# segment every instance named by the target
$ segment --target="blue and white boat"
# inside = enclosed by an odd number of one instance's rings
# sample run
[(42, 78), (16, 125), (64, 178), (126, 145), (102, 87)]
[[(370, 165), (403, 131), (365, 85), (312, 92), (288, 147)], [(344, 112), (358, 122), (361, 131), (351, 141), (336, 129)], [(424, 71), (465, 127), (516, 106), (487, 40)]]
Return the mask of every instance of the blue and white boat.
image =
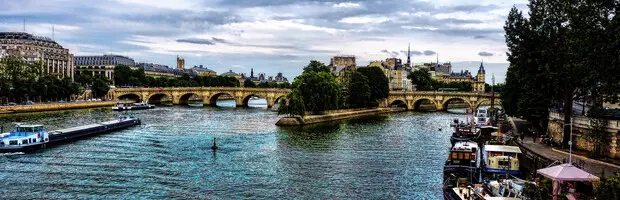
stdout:
[(15, 130), (9, 133), (2, 133), (0, 136), (0, 153), (28, 152), (37, 150), (43, 147), (47, 143), (49, 142), (49, 135), (47, 129), (42, 125), (20, 125), (15, 126)]

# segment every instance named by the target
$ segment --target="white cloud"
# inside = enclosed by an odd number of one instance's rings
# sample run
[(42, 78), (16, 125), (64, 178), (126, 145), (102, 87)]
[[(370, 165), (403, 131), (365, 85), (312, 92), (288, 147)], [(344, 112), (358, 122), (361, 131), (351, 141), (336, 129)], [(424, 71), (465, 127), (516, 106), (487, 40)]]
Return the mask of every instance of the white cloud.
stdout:
[(334, 4), (333, 7), (336, 8), (358, 8), (362, 7), (362, 5), (358, 3), (348, 2), (340, 2), (342, 3)]
[(386, 22), (390, 20), (390, 18), (382, 16), (357, 16), (355, 17), (350, 17), (344, 18), (339, 21), (340, 23), (353, 24), (358, 24), (377, 23), (382, 23)]

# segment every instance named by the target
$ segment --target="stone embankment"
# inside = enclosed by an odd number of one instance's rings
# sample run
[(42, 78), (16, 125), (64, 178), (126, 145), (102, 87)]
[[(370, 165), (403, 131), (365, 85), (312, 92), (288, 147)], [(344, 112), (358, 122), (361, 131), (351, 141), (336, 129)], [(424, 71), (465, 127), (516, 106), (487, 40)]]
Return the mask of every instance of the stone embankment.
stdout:
[(58, 110), (81, 109), (85, 108), (106, 107), (112, 107), (117, 103), (114, 101), (104, 101), (102, 102), (80, 102), (64, 103), (42, 104), (27, 105), (7, 106), (0, 106), (0, 114), (21, 113), (31, 112), (52, 111)]
[(396, 112), (406, 111), (406, 108), (374, 108), (370, 109), (351, 109), (330, 111), (324, 114), (320, 115), (307, 115), (303, 117), (297, 116), (289, 116), (281, 118), (275, 125), (282, 126), (298, 126), (312, 124), (327, 122), (352, 118), (367, 116), (389, 113)]

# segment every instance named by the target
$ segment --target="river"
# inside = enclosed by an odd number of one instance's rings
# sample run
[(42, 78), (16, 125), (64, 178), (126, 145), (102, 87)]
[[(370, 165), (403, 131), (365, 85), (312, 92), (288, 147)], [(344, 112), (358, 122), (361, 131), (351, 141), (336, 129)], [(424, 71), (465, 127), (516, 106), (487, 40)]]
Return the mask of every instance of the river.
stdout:
[[(55, 146), (30, 154), (0, 156), (0, 199), (63, 198), (75, 199), (112, 198), (173, 198), (194, 199), (198, 198), (223, 199), (259, 198), (278, 199), (441, 199), (442, 168), (449, 148), (450, 119), (463, 115), (441, 112), (422, 113), (406, 112), (299, 128), (279, 128), (274, 125), (279, 118), (274, 112), (259, 108), (233, 108), (173, 106), (132, 112), (142, 119), (142, 125), (119, 131), (87, 138)], [(119, 116), (108, 108), (9, 115), (0, 116), (0, 124), (8, 129), (14, 121), (44, 124), (51, 130), (102, 121)], [(210, 147), (215, 136), (220, 149), (214, 153)]]

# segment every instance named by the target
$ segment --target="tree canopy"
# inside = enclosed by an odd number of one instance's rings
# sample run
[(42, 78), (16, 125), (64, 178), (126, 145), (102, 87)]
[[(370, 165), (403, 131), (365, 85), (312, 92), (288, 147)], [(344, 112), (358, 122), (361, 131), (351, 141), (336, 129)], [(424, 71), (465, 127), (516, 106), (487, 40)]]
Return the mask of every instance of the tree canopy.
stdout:
[(407, 78), (411, 80), (412, 84), (415, 85), (416, 89), (422, 91), (434, 90), (433, 89), (433, 87), (434, 81), (431, 76), (428, 70), (426, 69), (419, 69), (421, 70), (416, 70), (409, 73), (407, 77)]
[(385, 75), (382, 69), (378, 67), (363, 67), (356, 70), (368, 78), (368, 84), (370, 91), (370, 95), (368, 99), (370, 106), (377, 106), (380, 100), (387, 98), (389, 94), (389, 80)]
[[(506, 84), (502, 90), (501, 98), (505, 109), (508, 114), (521, 116), (531, 121), (536, 125), (543, 124), (547, 117), (549, 107), (554, 107), (562, 109), (564, 113), (564, 123), (569, 124), (572, 113), (572, 101), (588, 96), (594, 99), (613, 99), (604, 97), (614, 97), (618, 95), (620, 82), (620, 71), (619, 67), (620, 43), (618, 32), (620, 25), (620, 18), (617, 14), (619, 6), (617, 1), (598, 1), (590, 0), (574, 1), (552, 0), (530, 0), (528, 6), (530, 11), (529, 18), (525, 18), (520, 10), (515, 8), (511, 9), (504, 27), (506, 43), (508, 47), (508, 60), (510, 64), (506, 77)], [(569, 127), (564, 130), (563, 144), (566, 148), (569, 140)], [(596, 100), (594, 107), (600, 106), (600, 101)]]

